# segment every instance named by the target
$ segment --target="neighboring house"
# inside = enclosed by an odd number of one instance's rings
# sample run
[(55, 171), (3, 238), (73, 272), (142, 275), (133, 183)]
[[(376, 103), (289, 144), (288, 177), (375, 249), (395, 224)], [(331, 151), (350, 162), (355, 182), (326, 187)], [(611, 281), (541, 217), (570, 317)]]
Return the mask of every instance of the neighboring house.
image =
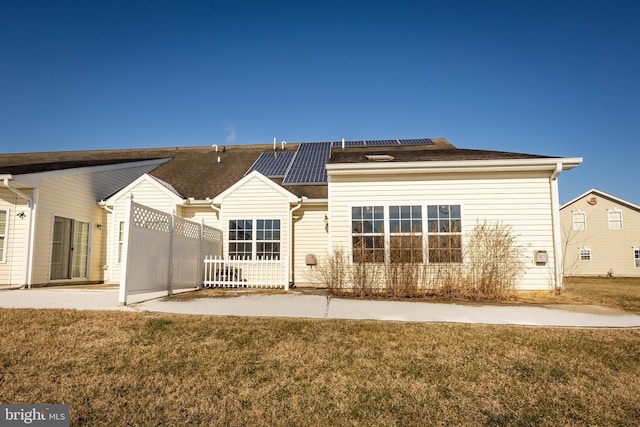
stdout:
[[(326, 142), (177, 148), (13, 154), (0, 155), (0, 284), (41, 284), (74, 281), (120, 282), (127, 200), (212, 226), (222, 230), (225, 258), (286, 260), (288, 281), (300, 286), (319, 285), (311, 272), (335, 247), (345, 250), (352, 262), (363, 258), (386, 263), (392, 256), (394, 239), (408, 233), (423, 249), (420, 261), (427, 263), (462, 263), (467, 233), (479, 222), (486, 221), (509, 225), (523, 249), (527, 268), (519, 284), (519, 289), (544, 289), (561, 285), (561, 243), (557, 178), (562, 171), (576, 167), (583, 159), (457, 148), (444, 138), (429, 139)], [(436, 248), (437, 241), (446, 241), (454, 247)]]
[(561, 206), (561, 214), (564, 266), (564, 275), (569, 276), (579, 275), (592, 276), (614, 275), (619, 276), (640, 276), (640, 206), (639, 206), (596, 189), (592, 189)]

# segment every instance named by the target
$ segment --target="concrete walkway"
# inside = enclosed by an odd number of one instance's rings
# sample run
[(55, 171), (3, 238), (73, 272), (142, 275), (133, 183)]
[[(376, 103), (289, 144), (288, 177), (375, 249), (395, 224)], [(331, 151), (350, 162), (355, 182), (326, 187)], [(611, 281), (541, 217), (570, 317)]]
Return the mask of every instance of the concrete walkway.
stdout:
[(422, 322), (439, 322), (572, 327), (640, 327), (640, 315), (633, 314), (598, 306), (584, 306), (576, 305), (564, 306), (552, 305), (546, 306), (461, 304), (406, 301), (377, 301), (331, 298), (319, 295), (311, 295), (292, 292), (288, 294), (251, 294), (210, 298), (195, 298), (184, 301), (156, 299), (123, 307), (118, 304), (118, 289), (91, 290), (83, 289), (39, 288), (0, 292), (0, 308), (67, 308), (72, 309), (146, 311), (172, 313), (227, 316), (278, 317), (376, 320)]

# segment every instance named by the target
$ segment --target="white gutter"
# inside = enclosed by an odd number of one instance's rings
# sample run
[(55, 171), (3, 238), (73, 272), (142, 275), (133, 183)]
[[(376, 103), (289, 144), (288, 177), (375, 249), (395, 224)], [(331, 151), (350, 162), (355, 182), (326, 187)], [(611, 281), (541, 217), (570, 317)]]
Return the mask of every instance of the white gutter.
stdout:
[(529, 170), (553, 170), (558, 162), (562, 161), (563, 170), (569, 170), (579, 165), (584, 160), (581, 158), (536, 158), (532, 159), (479, 160), (430, 161), (400, 162), (402, 161), (380, 162), (342, 163), (327, 163), (326, 168), (328, 175), (355, 175), (364, 173), (391, 174), (400, 172), (407, 173), (469, 172), (485, 172)]
[(555, 284), (556, 290), (561, 290), (563, 287), (563, 268), (561, 231), (560, 220), (560, 209), (558, 183), (558, 177), (563, 169), (563, 164), (558, 161), (549, 179), (551, 194), (552, 222), (552, 230), (554, 254), (554, 262)]
[[(117, 250), (114, 254), (114, 247), (117, 247), (112, 240), (108, 253), (112, 256), (110, 256), (110, 261), (108, 264), (109, 278), (108, 282), (111, 283), (113, 282), (113, 275), (114, 265), (111, 263), (115, 263), (117, 259)], [(115, 228), (115, 219), (114, 210), (108, 207), (104, 199), (97, 203), (98, 206), (103, 209), (107, 212), (111, 214), (111, 224), (106, 231), (113, 236)]]
[(289, 283), (291, 282), (293, 269), (293, 250), (292, 246), (293, 238), (293, 212), (297, 210), (301, 207), (304, 197), (300, 197), (298, 200), (298, 204), (294, 207), (290, 209), (289, 220), (288, 244), (289, 272), (285, 286), (285, 291), (289, 291)]
[(33, 230), (35, 226), (35, 218), (34, 199), (15, 187), (10, 183), (14, 176), (10, 175), (0, 175), (4, 187), (20, 197), (26, 200), (29, 210), (29, 225), (27, 228), (27, 239), (25, 251), (26, 255), (25, 272), (24, 279), (25, 277), (25, 283), (19, 287), (29, 286), (32, 280), (33, 254), (31, 249), (35, 246), (32, 242), (34, 235)]

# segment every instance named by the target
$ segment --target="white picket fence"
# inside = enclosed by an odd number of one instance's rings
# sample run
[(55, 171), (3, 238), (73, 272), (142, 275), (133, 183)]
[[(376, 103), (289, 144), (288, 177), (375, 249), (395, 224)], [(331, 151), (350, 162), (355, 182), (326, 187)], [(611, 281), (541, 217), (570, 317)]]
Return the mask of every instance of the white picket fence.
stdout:
[(209, 288), (282, 288), (288, 291), (289, 287), (287, 273), (287, 264), (285, 259), (276, 260), (270, 259), (247, 260), (243, 259), (225, 259), (218, 257), (211, 257), (207, 256), (204, 261), (204, 287)]

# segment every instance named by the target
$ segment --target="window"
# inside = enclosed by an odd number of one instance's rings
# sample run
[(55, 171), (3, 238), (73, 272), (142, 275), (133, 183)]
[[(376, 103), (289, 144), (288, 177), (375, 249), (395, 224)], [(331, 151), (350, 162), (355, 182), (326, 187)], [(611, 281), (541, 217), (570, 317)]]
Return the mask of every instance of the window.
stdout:
[(635, 266), (636, 268), (640, 268), (640, 248), (634, 248), (634, 260)]
[(124, 222), (120, 220), (119, 224), (118, 239), (118, 263), (120, 264), (122, 261), (122, 256), (124, 240)]
[(8, 210), (0, 210), (0, 262), (6, 262), (6, 258), (7, 233), (7, 226)]
[(430, 262), (441, 263), (457, 263), (462, 262), (462, 235), (461, 212), (460, 205), (429, 205), (427, 208), (428, 232), (428, 257)]
[(582, 231), (586, 230), (586, 215), (584, 211), (574, 211), (572, 212), (573, 220), (573, 230), (578, 231)]
[(280, 219), (258, 219), (256, 229), (256, 240), (257, 246), (256, 251), (256, 255), (258, 259), (280, 260)]
[(591, 260), (591, 249), (589, 248), (580, 248), (579, 254), (580, 256), (580, 260), (584, 261), (589, 260)]
[(389, 213), (390, 243), (390, 262), (400, 263), (409, 262), (423, 262), (422, 211), (421, 206), (389, 206)]
[(240, 220), (229, 220), (229, 257), (233, 259), (254, 259), (280, 260), (281, 242), (281, 221), (278, 219), (240, 219)]
[(252, 259), (252, 244), (253, 234), (252, 232), (253, 220), (244, 220), (229, 220), (229, 257), (233, 259)]
[(608, 217), (609, 229), (612, 230), (620, 230), (623, 228), (622, 221), (622, 211), (619, 209), (609, 209), (608, 212)]
[(384, 253), (385, 249), (384, 242), (384, 208), (381, 206), (364, 206), (360, 207), (352, 207), (352, 249), (354, 262), (384, 262)]

